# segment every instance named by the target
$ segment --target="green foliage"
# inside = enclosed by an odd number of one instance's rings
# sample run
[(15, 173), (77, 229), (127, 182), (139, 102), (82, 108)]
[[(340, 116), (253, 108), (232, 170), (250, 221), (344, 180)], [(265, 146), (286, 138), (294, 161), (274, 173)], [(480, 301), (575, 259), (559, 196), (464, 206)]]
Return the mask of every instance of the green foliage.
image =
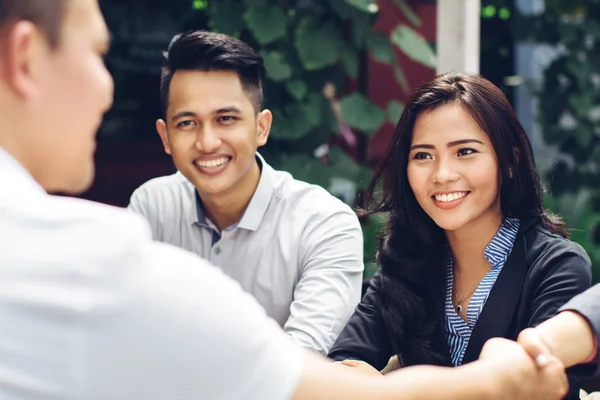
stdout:
[(348, 123), (351, 127), (370, 134), (374, 132), (385, 120), (385, 112), (369, 101), (366, 97), (359, 93), (355, 92), (341, 99), (340, 103), (341, 107), (341, 114), (344, 121)]
[(600, 251), (598, 235), (600, 224), (600, 69), (600, 0), (546, 0), (544, 13), (538, 16), (525, 18), (519, 15), (514, 24), (517, 35), (528, 40), (551, 45), (558, 51), (543, 73), (543, 83), (538, 91), (539, 111), (539, 122), (546, 142), (560, 151), (559, 160), (551, 166), (546, 175), (555, 199), (549, 202), (550, 207), (566, 217), (574, 239), (584, 247), (593, 260), (595, 281), (600, 279)]
[[(379, 7), (374, 0), (281, 1), (275, 0), (210, 0), (201, 7), (206, 10), (209, 26), (217, 31), (235, 35), (257, 48), (264, 59), (267, 72), (265, 87), (266, 107), (273, 111), (274, 121), (269, 143), (263, 151), (269, 154), (269, 159), (276, 167), (293, 172), (297, 178), (322, 185), (327, 188), (332, 177), (342, 176), (355, 181), (359, 187), (364, 187), (371, 173), (365, 165), (369, 163), (368, 159), (355, 160), (335, 149), (331, 150), (325, 163), (313, 156), (314, 150), (339, 132), (339, 123), (329, 102), (322, 93), (325, 84), (332, 81), (338, 92), (346, 93), (340, 100), (341, 119), (366, 140), (387, 120), (396, 122), (403, 106), (395, 100), (382, 109), (360, 91), (346, 92), (346, 83), (366, 73), (361, 67), (361, 60), (370, 54), (374, 60), (393, 66), (397, 78), (404, 89), (408, 91), (408, 83), (394, 53), (394, 47), (407, 52), (408, 56), (430, 67), (434, 67), (435, 57), (429, 44), (408, 25), (400, 25), (391, 38), (372, 30)], [(394, 0), (397, 6), (416, 27), (422, 23), (404, 0)], [(198, 9), (201, 2), (194, 0), (192, 6)]]
[[(404, 52), (412, 59), (431, 68), (435, 67), (435, 56), (430, 46), (410, 25), (399, 25), (390, 37), (372, 29), (379, 10), (375, 0), (331, 0), (309, 1), (249, 0), (240, 1), (226, 0), (209, 0), (206, 8), (209, 24), (214, 30), (235, 35), (258, 49), (265, 62), (267, 77), (265, 84), (265, 106), (273, 111), (274, 119), (269, 142), (261, 151), (276, 168), (289, 171), (298, 179), (321, 185), (327, 189), (334, 178), (342, 178), (354, 182), (359, 191), (365, 189), (373, 172), (365, 166), (370, 163), (367, 150), (356, 160), (338, 148), (330, 148), (325, 159), (314, 157), (314, 151), (330, 141), (332, 135), (339, 134), (339, 118), (353, 129), (366, 143), (385, 121), (396, 124), (404, 105), (397, 101), (392, 101), (383, 109), (368, 98), (364, 86), (361, 91), (348, 92), (346, 85), (350, 80), (359, 78), (367, 72), (361, 68), (361, 60), (370, 55), (375, 61), (392, 66), (397, 80), (407, 93), (409, 85), (394, 52), (394, 48)], [(340, 115), (336, 116), (330, 101), (324, 97), (323, 90), (328, 82), (334, 83), (337, 94), (344, 93), (339, 100)], [(393, 0), (414, 27), (422, 23), (405, 0)], [(375, 232), (366, 232), (365, 260), (373, 261)], [(369, 219), (365, 221), (365, 227), (380, 226), (380, 222)]]

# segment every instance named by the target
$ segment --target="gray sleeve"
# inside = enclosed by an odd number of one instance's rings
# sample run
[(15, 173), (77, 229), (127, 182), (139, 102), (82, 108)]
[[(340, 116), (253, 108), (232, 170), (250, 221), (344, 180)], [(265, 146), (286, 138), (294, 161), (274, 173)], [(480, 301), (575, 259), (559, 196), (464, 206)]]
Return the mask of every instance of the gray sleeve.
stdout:
[(356, 215), (349, 209), (334, 213), (326, 218), (314, 219), (305, 227), (302, 237), (300, 254), (302, 273), (294, 291), (293, 301), (290, 307), (290, 316), (284, 326), (284, 330), (296, 343), (324, 355), (328, 353), (360, 301), (364, 266), (363, 257), (363, 239), (361, 226)]
[(569, 310), (577, 312), (586, 318), (590, 323), (597, 337), (600, 338), (600, 284), (597, 284), (588, 290), (572, 299), (561, 308), (560, 311), (564, 311)]
[(201, 259), (184, 251), (159, 243), (145, 245), (135, 263), (129, 261), (127, 279), (120, 284), (124, 290), (118, 298), (111, 299), (114, 303), (112, 309), (91, 322), (87, 346), (89, 373), (84, 381), (88, 384), (85, 398), (94, 400), (117, 399), (135, 399), (156, 400), (171, 399), (242, 400), (287, 399), (291, 397), (299, 381), (303, 363), (303, 353), (283, 333), (274, 321), (270, 320), (252, 297), (243, 292), (239, 285)]
[[(584, 317), (588, 322), (595, 333), (597, 347), (600, 340), (600, 284), (596, 284), (596, 285), (572, 299), (562, 307), (561, 307), (559, 311), (575, 311)], [(599, 373), (600, 359), (600, 352), (597, 348), (596, 354), (597, 358), (595, 362), (585, 365), (581, 365), (574, 368), (577, 373), (584, 375), (593, 375)]]

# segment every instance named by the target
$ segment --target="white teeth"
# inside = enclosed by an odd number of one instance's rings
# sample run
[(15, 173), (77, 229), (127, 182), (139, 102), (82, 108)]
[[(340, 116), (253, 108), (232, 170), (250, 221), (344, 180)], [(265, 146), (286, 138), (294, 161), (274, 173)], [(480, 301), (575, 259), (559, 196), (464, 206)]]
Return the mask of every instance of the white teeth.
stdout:
[(229, 158), (225, 157), (221, 157), (223, 158), (213, 160), (209, 160), (203, 161), (204, 160), (199, 160), (194, 163), (199, 166), (205, 168), (215, 168), (220, 166), (224, 164), (229, 161)]
[(438, 201), (443, 202), (449, 202), (454, 201), (465, 196), (468, 192), (452, 192), (454, 193), (447, 194), (435, 195), (435, 199)]

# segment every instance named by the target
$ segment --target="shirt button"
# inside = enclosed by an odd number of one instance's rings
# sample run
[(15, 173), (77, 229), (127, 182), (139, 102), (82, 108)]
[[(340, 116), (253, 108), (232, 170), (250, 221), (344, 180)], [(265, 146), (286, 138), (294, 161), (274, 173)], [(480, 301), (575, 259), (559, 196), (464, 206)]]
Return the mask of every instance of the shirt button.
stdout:
[(218, 255), (222, 252), (221, 251), (220, 247), (215, 247), (214, 251), (216, 255)]

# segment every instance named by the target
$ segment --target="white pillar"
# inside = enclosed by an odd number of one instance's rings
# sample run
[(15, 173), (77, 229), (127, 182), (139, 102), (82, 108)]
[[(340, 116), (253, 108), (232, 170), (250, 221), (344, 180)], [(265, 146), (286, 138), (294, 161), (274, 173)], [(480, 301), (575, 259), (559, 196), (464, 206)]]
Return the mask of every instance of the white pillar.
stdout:
[(436, 70), (438, 74), (450, 71), (459, 72), (479, 73), (480, 47), (480, 0), (437, 0), (437, 66)]

